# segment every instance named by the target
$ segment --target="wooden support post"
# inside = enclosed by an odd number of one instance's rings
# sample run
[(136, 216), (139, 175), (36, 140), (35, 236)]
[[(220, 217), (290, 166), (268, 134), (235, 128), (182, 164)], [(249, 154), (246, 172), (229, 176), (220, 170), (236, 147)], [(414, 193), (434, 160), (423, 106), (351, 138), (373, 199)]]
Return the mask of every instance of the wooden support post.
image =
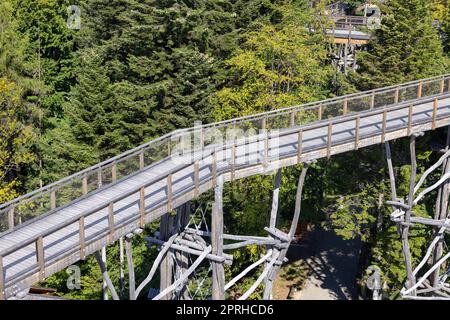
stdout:
[(195, 186), (194, 193), (194, 197), (198, 197), (200, 193), (199, 190), (200, 179), (199, 176), (199, 162), (197, 161), (195, 161), (194, 166), (194, 180)]
[(421, 98), (422, 97), (423, 83), (421, 80), (418, 85), (418, 87), (417, 98)]
[(437, 112), (438, 104), (438, 100), (439, 99), (435, 98), (433, 103), (433, 107), (432, 122), (432, 130), (435, 130), (436, 128), (436, 122)]
[(375, 93), (372, 93), (371, 98), (370, 109), (374, 109), (375, 105)]
[[(215, 188), (215, 201), (213, 207), (212, 217), (211, 234), (212, 254), (222, 256), (223, 254), (223, 183), (223, 176), (219, 176), (217, 179), (217, 184)], [(224, 286), (225, 288), (225, 276), (223, 263), (212, 262), (212, 300), (224, 300), (225, 296)]]
[(444, 93), (445, 85), (445, 81), (444, 77), (441, 81), (440, 88), (440, 94), (443, 94)]
[(391, 193), (392, 201), (397, 201), (397, 196), (395, 178), (393, 165), (392, 161), (391, 150), (389, 142), (385, 142), (386, 156), (388, 165), (389, 179), (390, 177)]
[(108, 217), (109, 235), (109, 242), (113, 244), (115, 231), (114, 220), (114, 212), (113, 203), (110, 203), (108, 207)]
[[(173, 262), (170, 254), (166, 254), (162, 260), (160, 266), (160, 292), (162, 292), (172, 284), (172, 280), (173, 276), (172, 271), (172, 266)], [(168, 241), (171, 237), (173, 233), (173, 220), (170, 214), (171, 213), (167, 213), (161, 217), (160, 224), (160, 240), (164, 241)], [(171, 298), (166, 294), (161, 300), (168, 300)]]
[(45, 277), (45, 260), (43, 242), (43, 237), (39, 237), (36, 241), (36, 257), (39, 270), (39, 281), (43, 281)]
[(56, 191), (52, 191), (50, 194), (50, 206), (51, 210), (54, 210), (56, 207)]
[[(124, 297), (124, 282), (125, 278), (124, 271), (124, 243), (123, 245), (124, 240), (122, 236), (119, 239), (119, 296), (122, 300)], [(131, 287), (130, 285), (130, 289), (131, 291)]]
[(277, 228), (276, 227), (277, 217), (279, 201), (279, 193), (281, 181), (281, 169), (278, 169), (275, 178), (274, 189), (273, 193), (272, 206), (270, 219), (270, 223), (269, 225), (271, 229)]
[(100, 267), (104, 281), (112, 296), (113, 300), (119, 300), (119, 297), (116, 291), (110, 278), (104, 261), (103, 258), (97, 250), (95, 253), (95, 257)]
[(357, 116), (356, 120), (355, 121), (355, 150), (357, 150), (359, 149), (359, 145), (360, 129), (360, 116)]
[(293, 126), (294, 128), (296, 124), (295, 120), (296, 116), (296, 112), (294, 110), (292, 113), (291, 111), (290, 118), (290, 125), (291, 129)]
[[(414, 200), (414, 191), (416, 179), (417, 171), (417, 162), (416, 158), (415, 145), (416, 138), (413, 134), (410, 139), (411, 170), (409, 191), (408, 200), (408, 204), (409, 208), (405, 214), (405, 224), (400, 226), (400, 231), (402, 243), (402, 249), (406, 267), (408, 281), (407, 286), (406, 284), (407, 289), (415, 285), (415, 278), (413, 274), (411, 259), (411, 254), (408, 236), (409, 234), (409, 227), (411, 220), (412, 208)], [(413, 291), (412, 295), (415, 295), (415, 291)]]
[[(275, 229), (277, 224), (277, 219), (279, 200), (279, 192), (281, 181), (281, 169), (278, 169), (275, 178), (274, 189), (273, 193), (272, 206), (269, 225), (269, 229)], [(270, 277), (266, 277), (263, 298), (265, 300), (269, 300), (272, 290), (273, 285), (273, 281)], [(271, 256), (274, 257), (279, 255), (279, 249), (274, 248)], [(267, 262), (266, 265), (267, 268)]]
[(112, 181), (113, 183), (117, 181), (117, 167), (116, 163), (114, 163), (111, 168), (111, 175)]
[(318, 109), (318, 120), (320, 121), (322, 120), (323, 112), (323, 107), (321, 104)]
[(167, 152), (168, 152), (167, 156), (170, 157), (171, 155), (171, 150), (172, 152), (171, 145), (171, 139), (169, 139), (167, 143)]
[[(446, 220), (448, 213), (449, 198), (450, 188), (450, 178), (444, 182), (444, 184), (438, 189), (438, 196), (436, 202), (436, 208), (434, 218), (436, 220)], [(434, 249), (432, 257), (432, 261), (431, 265), (435, 265), (441, 258), (443, 253), (443, 242), (439, 241)], [(430, 275), (430, 282), (433, 287), (437, 287), (439, 284), (439, 278), (441, 267), (439, 267)], [(443, 175), (450, 172), (450, 159), (446, 158), (442, 165), (442, 173)], [(446, 152), (450, 149), (450, 126), (447, 127)], [(440, 226), (435, 228), (436, 235), (439, 232)]]
[(344, 100), (343, 109), (343, 115), (346, 115), (348, 112), (348, 100), (346, 99)]
[[(108, 284), (105, 279), (105, 276), (103, 276), (102, 290), (103, 298), (105, 301), (109, 299), (108, 290)], [(107, 258), (106, 247), (102, 247), (101, 250), (101, 254), (100, 259), (101, 257), (102, 264), (106, 272), (107, 272)], [(102, 269), (101, 265), (100, 268)], [(108, 275), (107, 273), (106, 275)]]
[(266, 168), (268, 167), (269, 157), (269, 138), (268, 136), (269, 134), (266, 130), (264, 140), (264, 150), (263, 163), (263, 167)]
[(215, 151), (212, 156), (212, 182), (213, 186), (217, 184), (217, 155)]
[[(348, 61), (348, 43), (345, 43), (344, 46), (344, 73), (347, 77), (348, 73), (347, 71)], [(349, 36), (350, 38), (350, 33)], [(350, 42), (350, 39), (349, 40)], [(345, 112), (344, 113), (345, 115)]]
[(237, 144), (235, 140), (235, 142), (232, 146), (231, 153), (231, 182), (235, 180), (236, 160), (236, 151), (237, 147), (236, 144)]
[(140, 225), (142, 229), (145, 225), (145, 189), (143, 186), (140, 190), (139, 194), (140, 194), (139, 204), (140, 218)]
[(200, 138), (199, 145), (200, 143), (199, 147), (200, 149), (204, 148), (205, 142), (205, 134), (203, 126), (200, 131)]
[(5, 285), (5, 276), (3, 264), (3, 258), (4, 257), (0, 256), (0, 300), (5, 300), (5, 291), (4, 293)]
[(14, 218), (14, 213), (15, 209), (14, 208), (10, 208), (12, 209), (8, 210), (8, 227), (9, 229), (13, 229), (15, 225)]
[(385, 108), (383, 112), (382, 127), (382, 134), (381, 141), (383, 144), (386, 140), (387, 121), (387, 111)]
[(399, 103), (399, 89), (398, 86), (395, 90), (394, 99), (394, 103), (397, 104)]
[(409, 106), (408, 117), (408, 126), (407, 135), (409, 136), (411, 135), (412, 127), (412, 122), (413, 110), (413, 106), (411, 105)]
[[(191, 212), (191, 204), (192, 203), (188, 202), (178, 208), (177, 212), (176, 223), (176, 231), (179, 233), (183, 232), (189, 224)], [(178, 279), (188, 270), (189, 266), (189, 256), (186, 252), (181, 252), (177, 250), (175, 254), (175, 257), (177, 261), (176, 268), (176, 278)], [(187, 281), (186, 281), (182, 283), (181, 282), (179, 290), (177, 290), (178, 297), (177, 298), (185, 300), (190, 300), (188, 289), (187, 291)]]
[(88, 181), (87, 176), (84, 176), (82, 180), (82, 194), (85, 195), (88, 193)]
[(298, 133), (298, 137), (297, 152), (297, 163), (301, 163), (301, 159), (303, 147), (303, 132), (301, 129)]
[(309, 167), (309, 163), (305, 163), (299, 178), (297, 187), (296, 200), (293, 218), (292, 221), (288, 236), (289, 238), (289, 242), (287, 247), (281, 250), (277, 257), (278, 265), (271, 269), (267, 276), (266, 285), (264, 293), (264, 299), (269, 299), (271, 290), (272, 290), (273, 282), (280, 268), (281, 264), (284, 260), (286, 256), (290, 242), (291, 242), (295, 234), (296, 228), (297, 230), (301, 210), (302, 194), (306, 176)]
[(125, 238), (125, 246), (127, 261), (128, 270), (129, 282), (129, 299), (132, 300), (136, 300), (135, 291), (136, 287), (135, 286), (135, 275), (133, 259), (132, 252), (132, 235), (127, 235)]
[(327, 147), (327, 159), (329, 160), (331, 156), (332, 138), (332, 122), (329, 122), (328, 127)]
[(170, 212), (173, 210), (173, 201), (172, 196), (173, 198), (172, 181), (172, 174), (169, 174), (167, 178), (167, 211)]
[(144, 169), (145, 165), (144, 156), (144, 151), (141, 151), (139, 154), (139, 166), (140, 170)]
[(263, 118), (261, 121), (261, 128), (262, 130), (266, 130), (267, 128), (267, 118)]
[(97, 184), (98, 188), (101, 188), (103, 184), (102, 175), (102, 170), (100, 167), (99, 170), (97, 172)]
[(79, 220), (79, 233), (80, 251), (80, 260), (85, 260), (86, 256), (85, 249), (85, 218), (83, 215)]

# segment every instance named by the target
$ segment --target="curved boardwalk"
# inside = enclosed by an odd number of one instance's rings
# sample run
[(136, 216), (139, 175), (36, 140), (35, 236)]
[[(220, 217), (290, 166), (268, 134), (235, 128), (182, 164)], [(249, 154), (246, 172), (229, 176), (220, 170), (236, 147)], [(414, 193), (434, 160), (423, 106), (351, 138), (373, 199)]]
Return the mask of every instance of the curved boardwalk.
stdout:
[[(22, 199), (0, 206), (0, 213), (9, 218), (9, 230), (0, 234), (0, 293), (5, 298), (12, 296), (18, 291), (68, 266), (138, 228), (158, 218), (213, 187), (219, 174), (227, 181), (270, 172), (276, 169), (309, 161), (407, 136), (415, 132), (427, 131), (450, 125), (450, 76), (442, 77), (407, 84), (402, 87), (392, 87), (380, 92), (393, 92), (392, 99), (376, 107), (374, 100), (379, 92), (369, 92), (363, 95), (354, 95), (333, 99), (332, 104), (344, 106), (328, 117), (323, 108), (328, 102), (316, 102), (313, 109), (298, 107), (260, 115), (256, 119), (263, 122), (262, 129), (269, 128), (274, 115), (291, 116), (291, 121), (278, 126), (278, 130), (256, 132), (248, 137), (206, 145), (198, 150), (175, 157), (167, 157), (147, 166), (142, 165), (129, 174), (84, 195), (73, 201), (58, 207), (55, 198), (55, 191), (49, 192), (51, 207), (46, 213), (15, 227), (14, 209), (19, 211)], [(316, 114), (319, 109), (319, 116), (304, 124), (296, 124), (302, 115)], [(436, 84), (436, 90), (422, 93), (423, 85), (428, 82)], [(401, 98), (401, 92), (412, 94), (413, 98)], [(365, 109), (367, 103), (372, 104)]]

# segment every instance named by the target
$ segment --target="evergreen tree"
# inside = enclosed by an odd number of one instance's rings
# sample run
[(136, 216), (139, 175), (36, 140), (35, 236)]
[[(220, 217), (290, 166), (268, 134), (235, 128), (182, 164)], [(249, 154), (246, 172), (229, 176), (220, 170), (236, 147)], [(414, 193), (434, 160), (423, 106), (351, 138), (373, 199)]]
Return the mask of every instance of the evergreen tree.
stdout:
[(433, 26), (433, 18), (430, 1), (425, 0), (390, 0), (380, 6), (383, 14), (381, 28), (375, 32), (375, 36), (371, 43), (370, 51), (359, 56), (361, 68), (359, 75), (355, 75), (355, 82), (361, 90), (390, 85), (407, 81), (441, 74), (447, 72), (449, 67), (448, 60), (443, 53), (443, 49), (436, 30)]

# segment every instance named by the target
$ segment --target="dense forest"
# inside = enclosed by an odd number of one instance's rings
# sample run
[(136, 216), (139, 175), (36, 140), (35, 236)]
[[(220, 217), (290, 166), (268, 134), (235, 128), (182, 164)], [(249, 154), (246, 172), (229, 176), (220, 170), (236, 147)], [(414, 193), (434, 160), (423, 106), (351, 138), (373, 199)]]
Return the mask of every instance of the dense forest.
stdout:
[[(312, 33), (330, 22), (323, 12), (327, 1), (282, 0), (0, 0), (0, 204), (179, 128), (192, 127), (195, 121), (206, 123), (304, 103), (450, 72), (450, 12), (447, 0), (390, 0), (380, 4), (383, 22), (365, 51), (358, 55), (359, 68), (344, 75), (333, 68), (329, 52), (330, 39), (320, 32)], [(302, 222), (330, 228), (345, 239), (360, 238), (363, 244), (360, 260), (360, 286), (364, 284), (367, 265), (380, 266), (388, 298), (396, 299), (406, 276), (398, 231), (389, 218), (390, 210), (385, 204), (391, 194), (383, 147), (379, 145), (316, 162), (312, 166), (305, 185)], [(226, 229), (237, 234), (262, 234), (269, 218), (274, 176), (259, 176), (240, 180), (226, 186), (224, 203)], [(82, 275), (81, 290), (67, 290), (65, 271), (51, 276), (41, 285), (58, 289), (58, 294), (77, 299), (100, 299), (102, 294), (102, 276), (94, 258), (79, 263)], [(392, 143), (399, 196), (408, 194), (410, 166), (407, 139)], [(280, 199), (282, 222), (288, 227), (294, 206), (296, 183), (300, 168), (284, 169)], [(158, 225), (149, 225), (133, 246), (138, 283), (145, 277), (157, 252), (146, 248), (144, 234), (154, 233)], [(445, 143), (446, 130), (437, 130), (420, 139), (418, 147), (418, 171), (422, 172), (437, 160), (437, 154), (429, 151), (431, 142)], [(251, 246), (234, 254), (235, 263), (225, 271), (230, 276), (258, 259), (260, 249)], [(420, 259), (430, 234), (428, 229), (415, 228), (410, 239), (413, 261)], [(119, 246), (113, 246), (108, 249), (108, 265), (113, 282), (119, 285)], [(74, 11), (67, 9), (76, 4), (81, 10), (81, 25), (73, 27)], [(433, 216), (434, 202), (420, 206), (420, 216)], [(204, 194), (196, 205), (202, 206), (212, 199), (210, 194)], [(252, 282), (248, 279), (235, 288), (243, 292)], [(347, 1), (354, 8), (365, 1)], [(251, 298), (262, 298), (258, 290)]]

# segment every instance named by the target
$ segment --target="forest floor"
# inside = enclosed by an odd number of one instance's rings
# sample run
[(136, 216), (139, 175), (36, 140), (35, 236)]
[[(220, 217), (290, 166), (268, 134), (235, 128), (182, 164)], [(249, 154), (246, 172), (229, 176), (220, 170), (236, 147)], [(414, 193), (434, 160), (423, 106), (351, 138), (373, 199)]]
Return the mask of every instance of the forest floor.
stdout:
[(337, 235), (332, 231), (327, 231), (321, 228), (315, 228), (298, 244), (292, 244), (289, 250), (288, 256), (290, 263), (282, 269), (278, 278), (275, 284), (274, 299), (314, 300), (348, 300), (355, 299), (357, 294), (356, 277), (361, 244), (359, 240), (346, 241)]

